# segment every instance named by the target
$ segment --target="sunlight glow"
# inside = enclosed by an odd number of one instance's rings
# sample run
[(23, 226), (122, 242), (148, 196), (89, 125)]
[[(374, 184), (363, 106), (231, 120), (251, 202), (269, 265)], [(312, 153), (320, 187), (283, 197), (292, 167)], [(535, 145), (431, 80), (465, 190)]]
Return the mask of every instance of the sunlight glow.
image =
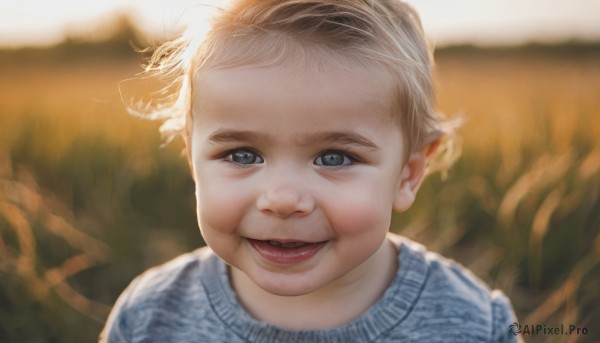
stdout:
[[(451, 1), (433, 0), (406, 0), (418, 10), (428, 35), (440, 44), (467, 42), (481, 44), (495, 44), (520, 43), (528, 41), (554, 41), (574, 38), (587, 40), (600, 39), (600, 21), (596, 18), (600, 10), (600, 0), (576, 0), (568, 2), (549, 2), (542, 0), (455, 0)], [(19, 46), (59, 43), (68, 33), (93, 30), (100, 22), (109, 20), (116, 13), (128, 13), (147, 33), (165, 36), (172, 36), (186, 25), (197, 22), (192, 16), (206, 10), (209, 4), (221, 3), (224, 1), (198, 0), (156, 0), (151, 2), (140, 0), (113, 0), (95, 1), (57, 0), (50, 2), (39, 0), (28, 1), (0, 1), (0, 45)]]

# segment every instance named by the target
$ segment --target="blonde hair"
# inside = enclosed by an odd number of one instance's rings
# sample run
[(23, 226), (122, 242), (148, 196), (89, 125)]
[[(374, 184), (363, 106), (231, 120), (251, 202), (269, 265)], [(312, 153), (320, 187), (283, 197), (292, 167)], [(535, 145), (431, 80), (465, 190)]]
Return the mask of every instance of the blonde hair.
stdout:
[(383, 67), (392, 81), (392, 107), (406, 141), (405, 157), (442, 137), (442, 144), (430, 169), (445, 169), (451, 165), (458, 155), (453, 133), (456, 123), (444, 121), (435, 110), (435, 99), (432, 73), (433, 61), (418, 15), (411, 7), (401, 1), (389, 0), (234, 0), (229, 7), (220, 9), (205, 34), (191, 32), (163, 45), (156, 50), (145, 70), (150, 75), (163, 80), (177, 90), (165, 95), (157, 105), (130, 110), (134, 113), (164, 121), (160, 131), (169, 140), (180, 133), (187, 142), (192, 121), (192, 81), (198, 74), (213, 68), (224, 68), (242, 65), (258, 64), (269, 65), (283, 61), (286, 57), (302, 55), (309, 59), (343, 64), (348, 61), (367, 66)]

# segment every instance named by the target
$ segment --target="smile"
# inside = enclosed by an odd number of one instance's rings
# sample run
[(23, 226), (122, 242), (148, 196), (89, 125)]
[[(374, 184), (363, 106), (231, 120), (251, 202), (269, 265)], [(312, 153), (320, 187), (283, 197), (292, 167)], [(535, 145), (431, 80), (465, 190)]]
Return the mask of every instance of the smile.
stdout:
[(254, 250), (263, 258), (273, 263), (282, 264), (286, 264), (299, 263), (308, 260), (321, 250), (321, 248), (328, 242), (326, 241), (313, 243), (297, 241), (286, 241), (286, 242), (275, 240), (261, 240), (247, 239)]

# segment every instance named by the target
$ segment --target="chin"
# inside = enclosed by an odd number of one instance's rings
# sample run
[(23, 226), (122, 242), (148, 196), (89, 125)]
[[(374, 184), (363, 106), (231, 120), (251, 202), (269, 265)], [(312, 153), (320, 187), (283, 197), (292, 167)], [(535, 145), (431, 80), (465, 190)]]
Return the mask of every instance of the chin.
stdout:
[(308, 290), (302, 289), (302, 290), (283, 288), (264, 288), (262, 289), (271, 294), (279, 296), (291, 297), (296, 296), (301, 296), (312, 292), (312, 290)]
[(279, 280), (259, 280), (253, 279), (256, 285), (265, 291), (274, 295), (283, 296), (299, 296), (308, 294), (320, 288), (320, 286), (311, 282), (306, 282), (302, 280), (297, 280), (298, 278), (291, 276), (282, 275), (277, 278)]

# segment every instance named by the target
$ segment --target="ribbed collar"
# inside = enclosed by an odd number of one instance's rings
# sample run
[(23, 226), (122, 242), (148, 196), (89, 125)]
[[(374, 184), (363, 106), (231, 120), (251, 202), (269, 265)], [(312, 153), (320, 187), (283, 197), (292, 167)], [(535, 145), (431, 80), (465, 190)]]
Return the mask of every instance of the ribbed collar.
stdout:
[(206, 291), (208, 299), (216, 315), (234, 332), (250, 342), (372, 342), (391, 329), (400, 325), (413, 308), (423, 288), (428, 272), (428, 267), (424, 257), (424, 248), (419, 244), (390, 233), (389, 238), (396, 246), (399, 252), (398, 257), (399, 265), (395, 278), (382, 297), (366, 312), (351, 323), (336, 328), (325, 330), (310, 330), (294, 331), (282, 329), (268, 323), (259, 321), (251, 317), (239, 303), (233, 290), (230, 285), (226, 264), (216, 256), (206, 261), (202, 281)]

